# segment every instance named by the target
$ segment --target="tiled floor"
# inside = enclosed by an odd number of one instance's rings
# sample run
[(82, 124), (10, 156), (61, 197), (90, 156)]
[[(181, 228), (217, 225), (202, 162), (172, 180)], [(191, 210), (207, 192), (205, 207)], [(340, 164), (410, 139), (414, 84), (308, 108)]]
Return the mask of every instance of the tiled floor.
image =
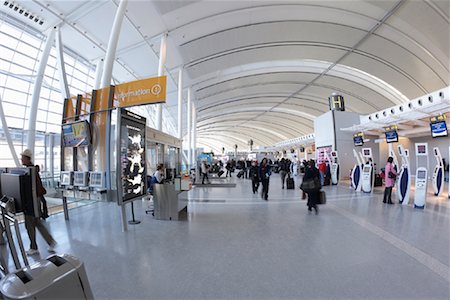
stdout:
[[(99, 203), (71, 210), (69, 222), (65, 222), (62, 214), (50, 217), (46, 223), (59, 243), (58, 252), (72, 254), (81, 258), (85, 263), (92, 288), (96, 299), (335, 299), (450, 299), (450, 203), (444, 196), (437, 200), (431, 196), (424, 211), (408, 206), (381, 204), (382, 190), (377, 190), (372, 194), (358, 194), (349, 189), (347, 184), (327, 188), (328, 204), (320, 207), (320, 215), (308, 214), (304, 201), (300, 201), (300, 190), (282, 190), (278, 175), (274, 173), (270, 184), (269, 201), (263, 201), (259, 195), (252, 194), (249, 180), (232, 178), (237, 184), (236, 188), (209, 188), (197, 187), (188, 194), (188, 215), (186, 221), (159, 221), (144, 213), (145, 203), (135, 201), (136, 215), (143, 223), (134, 226), (129, 225), (129, 232), (121, 232), (120, 209), (115, 203)], [(45, 242), (39, 237), (40, 249), (45, 249)], [(41, 250), (42, 258), (48, 254), (45, 250)], [(29, 246), (24, 230), (25, 245)]]

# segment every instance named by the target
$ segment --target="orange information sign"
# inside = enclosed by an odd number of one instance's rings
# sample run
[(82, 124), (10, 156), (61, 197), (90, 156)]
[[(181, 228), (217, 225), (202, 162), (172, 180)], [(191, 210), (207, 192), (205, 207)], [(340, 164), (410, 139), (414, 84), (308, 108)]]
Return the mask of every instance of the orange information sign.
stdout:
[(67, 99), (66, 100), (65, 111), (66, 109), (65, 113), (63, 117), (64, 118), (66, 122), (72, 121), (75, 119), (76, 111), (77, 96), (73, 96)]
[(166, 86), (167, 76), (162, 76), (160, 77), (156, 77), (124, 83), (115, 86), (114, 95), (114, 106), (119, 107), (124, 107), (147, 104), (152, 103), (161, 103), (165, 102), (166, 98)]

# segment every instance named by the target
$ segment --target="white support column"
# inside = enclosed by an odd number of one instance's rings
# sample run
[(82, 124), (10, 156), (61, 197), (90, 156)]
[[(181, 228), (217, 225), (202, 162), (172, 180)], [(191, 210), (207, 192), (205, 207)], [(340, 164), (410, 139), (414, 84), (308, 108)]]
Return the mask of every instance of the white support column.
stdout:
[(96, 69), (94, 85), (93, 89), (96, 90), (100, 89), (101, 87), (101, 80), (103, 69), (104, 64), (104, 60), (103, 58), (99, 60), (98, 61), (96, 65)]
[(113, 24), (108, 44), (108, 46), (105, 58), (103, 74), (102, 73), (101, 87), (106, 87), (110, 86), (111, 82), (113, 66), (115, 58), (117, 46), (123, 19), (126, 12), (126, 7), (129, 0), (121, 0), (118, 7)]
[(194, 165), (196, 165), (197, 153), (197, 142), (196, 144), (197, 136), (197, 128), (196, 130), (197, 124), (197, 110), (195, 102), (193, 102), (192, 105), (192, 133), (193, 131), (192, 138), (192, 161)]
[(59, 80), (60, 88), (63, 100), (69, 98), (70, 94), (67, 80), (64, 61), (63, 50), (63, 46), (60, 29), (57, 26), (56, 31), (57, 29), (56, 36), (56, 41), (57, 63), (57, 67), (59, 76)]
[(20, 167), (21, 165), (18, 159), (9, 130), (5, 116), (2, 103), (2, 99), (0, 95), (0, 117), (3, 131), (10, 150), (12, 156), (16, 165), (16, 167)]
[[(166, 47), (167, 38), (167, 34), (164, 34), (161, 39), (160, 50), (159, 64), (158, 71), (158, 77), (164, 75), (164, 66), (166, 62), (166, 53), (167, 45)], [(162, 114), (163, 104), (157, 104), (156, 126), (157, 128), (155, 129), (162, 131)]]
[(180, 68), (179, 72), (178, 85), (178, 126), (177, 131), (179, 140), (180, 139), (182, 139), (182, 130), (183, 120), (182, 116), (183, 100), (183, 68)]
[(34, 160), (35, 137), (36, 131), (36, 125), (37, 113), (40, 95), (41, 88), (43, 81), (45, 70), (52, 45), (53, 45), (55, 36), (55, 28), (52, 28), (49, 33), (42, 54), (40, 58), (39, 63), (38, 69), (34, 85), (31, 101), (31, 105), (29, 113), (28, 121), (27, 144), (27, 148), (31, 150), (33, 154), (32, 160)]
[(192, 114), (192, 109), (191, 92), (192, 94), (191, 88), (188, 89), (187, 104), (187, 131), (188, 151), (188, 168), (190, 169), (192, 165), (192, 138), (191, 140), (192, 119), (191, 112)]

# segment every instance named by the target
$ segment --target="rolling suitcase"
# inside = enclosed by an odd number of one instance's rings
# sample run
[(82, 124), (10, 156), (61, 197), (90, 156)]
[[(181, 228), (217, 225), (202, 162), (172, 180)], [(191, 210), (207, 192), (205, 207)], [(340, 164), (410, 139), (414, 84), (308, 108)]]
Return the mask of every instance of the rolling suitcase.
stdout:
[(221, 169), (218, 173), (218, 177), (221, 177), (224, 173), (223, 169), (222, 171)]
[(326, 204), (326, 193), (324, 191), (320, 191), (319, 202), (319, 204), (324, 205), (322, 204)]
[(286, 185), (287, 189), (294, 189), (295, 184), (294, 183), (294, 179), (292, 177), (288, 176), (288, 178), (286, 180)]
[(240, 171), (239, 172), (237, 175), (238, 178), (240, 178), (244, 175), (244, 171), (242, 170)]

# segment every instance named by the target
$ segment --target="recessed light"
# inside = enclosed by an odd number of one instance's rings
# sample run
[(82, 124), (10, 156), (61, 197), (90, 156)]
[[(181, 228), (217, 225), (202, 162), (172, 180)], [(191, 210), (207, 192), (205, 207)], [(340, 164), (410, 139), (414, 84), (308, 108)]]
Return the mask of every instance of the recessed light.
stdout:
[(7, 1), (5, 1), (4, 4), (6, 6), (10, 3)]
[(41, 20), (39, 23), (39, 25), (43, 25), (44, 22)]
[(26, 17), (30, 14), (27, 12), (25, 12), (24, 15)]
[(16, 11), (20, 8), (17, 6), (16, 6), (14, 7), (14, 11)]

